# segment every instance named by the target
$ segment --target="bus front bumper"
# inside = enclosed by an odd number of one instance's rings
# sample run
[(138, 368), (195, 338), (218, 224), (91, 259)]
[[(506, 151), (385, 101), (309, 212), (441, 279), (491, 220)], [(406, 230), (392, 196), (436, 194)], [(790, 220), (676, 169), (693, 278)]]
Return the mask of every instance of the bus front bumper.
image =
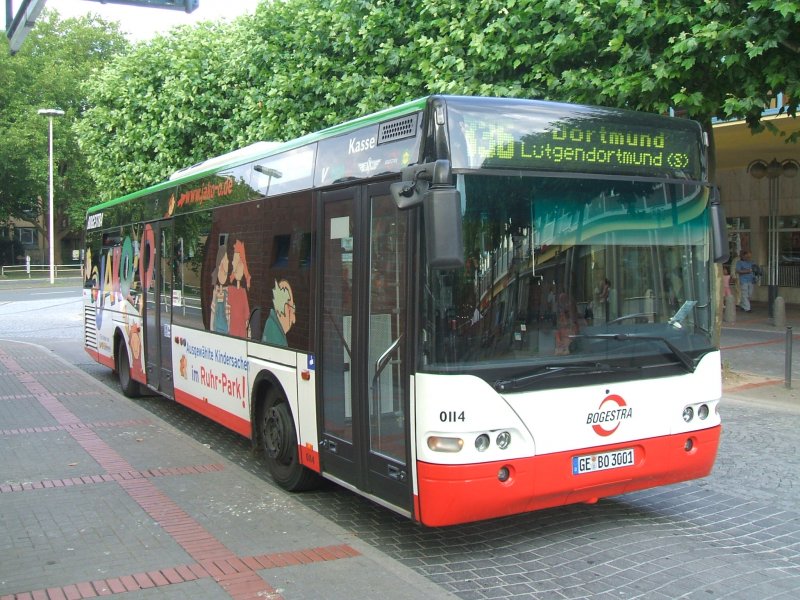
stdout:
[[(599, 499), (648, 488), (705, 477), (710, 473), (716, 457), (722, 426), (708, 429), (649, 439), (504, 461), (464, 465), (444, 465), (417, 462), (418, 491), (416, 519), (428, 526), (444, 526), (487, 519), (580, 502), (595, 502)], [(631, 449), (634, 453), (633, 464), (588, 472), (576, 473), (581, 458)]]

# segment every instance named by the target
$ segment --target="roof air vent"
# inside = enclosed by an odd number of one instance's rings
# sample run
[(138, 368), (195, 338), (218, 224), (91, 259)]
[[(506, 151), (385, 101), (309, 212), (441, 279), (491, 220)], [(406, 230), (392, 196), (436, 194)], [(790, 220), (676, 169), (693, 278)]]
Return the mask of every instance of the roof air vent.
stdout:
[(379, 124), (378, 144), (381, 144), (411, 137), (415, 137), (417, 130), (417, 126), (418, 114), (414, 114), (385, 122)]

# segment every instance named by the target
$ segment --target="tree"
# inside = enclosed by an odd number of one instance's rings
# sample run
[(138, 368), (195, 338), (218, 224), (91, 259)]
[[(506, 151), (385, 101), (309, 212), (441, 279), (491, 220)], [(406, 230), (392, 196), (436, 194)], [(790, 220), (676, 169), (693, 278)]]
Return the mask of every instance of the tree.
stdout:
[(241, 37), (247, 31), (235, 25), (203, 23), (195, 27), (182, 27), (133, 48), (130, 53), (113, 58), (102, 72), (87, 82), (85, 89), (89, 106), (76, 128), (102, 197), (106, 199), (156, 183), (168, 177), (171, 172), (232, 148), (233, 141), (238, 139), (243, 83), (238, 74), (244, 66), (239, 59), (247, 45)]
[[(95, 17), (60, 20), (56, 12), (46, 11), (18, 53), (11, 57), (5, 37), (0, 49), (0, 104), (3, 108), (0, 114), (0, 222), (8, 222), (12, 219), (24, 219), (36, 224), (40, 216), (46, 213), (49, 183), (48, 122), (37, 113), (40, 108), (61, 108), (66, 116), (54, 119), (54, 178), (57, 237), (62, 238), (70, 229), (80, 231), (84, 220), (85, 198), (95, 195), (95, 188), (70, 126), (86, 107), (85, 99), (80, 90), (80, 84), (105, 63), (111, 55), (124, 51), (128, 46), (118, 27)], [(68, 228), (58, 228), (66, 216), (70, 224)]]
[(259, 140), (285, 140), (366, 113), (431, 93), (472, 94), (537, 98), (614, 106), (661, 113), (673, 110), (702, 122), (709, 132), (712, 118), (746, 118), (753, 128), (763, 127), (761, 111), (782, 92), (782, 111), (795, 116), (800, 93), (796, 64), (800, 45), (800, 0), (657, 0), (406, 0), (274, 0), (262, 3), (254, 15), (227, 25), (186, 28), (138, 47), (134, 53), (119, 58), (87, 86), (91, 108), (78, 128), (95, 176), (109, 197), (155, 183), (186, 164)]

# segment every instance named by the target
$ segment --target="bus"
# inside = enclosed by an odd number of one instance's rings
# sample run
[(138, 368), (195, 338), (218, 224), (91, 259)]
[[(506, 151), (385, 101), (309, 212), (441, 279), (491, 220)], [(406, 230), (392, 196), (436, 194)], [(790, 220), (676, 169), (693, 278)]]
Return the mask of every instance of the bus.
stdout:
[(452, 525), (598, 499), (706, 476), (714, 465), (721, 429), (720, 268), (728, 249), (719, 194), (707, 179), (708, 141), (699, 125), (689, 120), (615, 109), (532, 100), (432, 95), (283, 143), (262, 142), (175, 172), (166, 182), (91, 207), (86, 214), (83, 297), (86, 352), (116, 372), (123, 394), (159, 393), (250, 439), (262, 453), (273, 481), (288, 491), (307, 490), (327, 479), (427, 526)]

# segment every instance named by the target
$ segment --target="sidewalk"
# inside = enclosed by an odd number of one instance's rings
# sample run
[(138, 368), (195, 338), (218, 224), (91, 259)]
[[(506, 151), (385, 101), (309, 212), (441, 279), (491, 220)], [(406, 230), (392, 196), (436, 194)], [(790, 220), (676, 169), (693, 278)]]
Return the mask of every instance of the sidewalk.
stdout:
[(50, 284), (49, 277), (15, 278), (0, 278), (0, 290), (25, 289), (49, 287), (54, 287), (70, 285), (80, 285), (83, 279), (79, 276), (63, 276), (56, 277), (53, 284)]
[[(769, 309), (766, 302), (761, 302), (751, 301), (751, 313), (746, 313), (737, 307), (736, 312), (735, 321), (731, 323), (723, 322), (723, 331), (727, 329), (750, 330), (766, 332), (783, 332), (785, 328), (775, 326), (773, 318), (769, 316)], [(785, 326), (793, 326), (793, 330), (796, 334), (800, 329), (800, 305), (787, 303), (785, 305)]]
[(270, 599), (321, 598), (349, 600), (377, 596), (385, 600), (450, 596), (442, 588), (388, 557), (295, 500), (292, 495), (267, 483), (194, 440), (40, 346), (0, 340), (0, 526), (0, 599), (74, 599), (128, 593), (126, 597)]
[[(800, 407), (800, 310), (800, 306), (786, 304), (786, 326), (776, 327), (765, 303), (752, 302), (752, 313), (745, 313), (737, 309), (736, 320), (732, 323), (723, 322), (720, 343), (724, 376), (723, 385), (724, 395), (743, 396), (758, 399), (770, 399), (778, 401), (791, 401)], [(792, 343), (791, 389), (786, 389), (786, 346), (790, 326)]]

